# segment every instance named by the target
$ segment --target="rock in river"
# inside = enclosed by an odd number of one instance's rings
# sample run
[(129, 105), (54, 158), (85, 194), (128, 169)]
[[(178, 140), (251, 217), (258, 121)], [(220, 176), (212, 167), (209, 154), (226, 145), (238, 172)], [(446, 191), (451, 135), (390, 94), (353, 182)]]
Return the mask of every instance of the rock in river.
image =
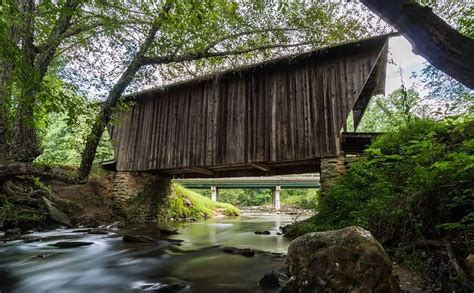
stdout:
[(176, 230), (160, 229), (160, 234), (163, 235), (175, 235), (180, 233)]
[(62, 211), (55, 207), (53, 203), (45, 197), (42, 197), (47, 209), (47, 212), (50, 218), (54, 221), (60, 224), (70, 227), (72, 226), (71, 222), (68, 216)]
[(223, 247), (223, 250), (225, 253), (242, 255), (243, 256), (247, 257), (251, 257), (255, 255), (255, 251), (254, 250), (245, 248), (243, 249), (232, 247)]
[(58, 242), (54, 244), (50, 244), (50, 246), (54, 246), (60, 248), (73, 248), (77, 247), (86, 246), (94, 244), (93, 242), (72, 241), (61, 241), (63, 242)]
[(186, 288), (186, 285), (177, 283), (173, 284), (161, 284), (157, 283), (159, 284), (148, 284), (142, 287), (143, 290), (148, 291), (158, 292), (165, 293), (173, 293), (178, 292)]
[(399, 287), (392, 273), (392, 267), (390, 259), (378, 241), (373, 237), (371, 233), (359, 227), (352, 226), (343, 229), (332, 231), (309, 233), (299, 237), (290, 244), (287, 255), (286, 268), (291, 278), (285, 289), (287, 291), (308, 290), (318, 292), (400, 292)]
[(124, 242), (139, 243), (151, 243), (156, 242), (156, 240), (150, 237), (141, 235), (133, 235), (127, 234), (123, 236), (123, 240)]
[(269, 235), (271, 234), (270, 231), (255, 231), (254, 234), (261, 235)]
[(21, 229), (17, 228), (13, 229), (9, 229), (5, 231), (5, 236), (8, 237), (12, 237), (21, 235)]
[(101, 235), (105, 235), (109, 234), (110, 231), (106, 229), (92, 229), (88, 232), (87, 232), (88, 234)]
[(283, 287), (289, 280), (289, 278), (284, 268), (283, 268), (276, 270), (272, 270), (272, 271), (265, 274), (259, 282), (259, 286), (263, 288), (274, 288)]

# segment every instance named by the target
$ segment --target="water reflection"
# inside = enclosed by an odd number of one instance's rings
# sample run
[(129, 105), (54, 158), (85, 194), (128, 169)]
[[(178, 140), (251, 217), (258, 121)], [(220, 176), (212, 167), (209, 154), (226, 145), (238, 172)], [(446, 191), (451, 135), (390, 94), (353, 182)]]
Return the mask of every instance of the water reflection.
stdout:
[[(169, 238), (186, 240), (180, 245), (124, 243), (121, 236), (125, 233), (154, 236), (159, 236), (157, 224), (132, 225), (109, 235), (93, 235), (81, 233), (72, 233), (72, 230), (59, 230), (28, 235), (42, 238), (41, 242), (25, 243), (21, 240), (0, 244), (0, 291), (5, 292), (119, 292), (141, 291), (145, 288), (158, 284), (170, 284), (178, 281), (187, 284), (185, 292), (259, 292), (257, 282), (264, 273), (283, 264), (283, 257), (275, 254), (258, 254), (251, 258), (223, 253), (217, 246), (221, 245), (252, 249), (285, 254), (290, 241), (276, 234), (280, 226), (291, 222), (291, 217), (284, 215), (271, 215), (255, 216), (217, 219), (184, 224), (170, 223), (168, 228), (177, 228), (181, 234), (169, 236)], [(95, 242), (90, 246), (68, 249), (58, 249), (48, 245), (63, 240), (86, 241)], [(254, 231), (270, 230), (271, 235), (255, 235)]]

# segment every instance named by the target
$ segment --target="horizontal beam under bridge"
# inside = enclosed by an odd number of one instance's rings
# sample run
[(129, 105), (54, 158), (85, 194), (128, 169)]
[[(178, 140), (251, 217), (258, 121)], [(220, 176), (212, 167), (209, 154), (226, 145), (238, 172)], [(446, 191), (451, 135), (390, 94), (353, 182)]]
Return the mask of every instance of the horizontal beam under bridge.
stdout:
[(300, 177), (284, 176), (270, 176), (268, 177), (245, 177), (223, 178), (208, 178), (192, 179), (175, 179), (174, 181), (188, 188), (202, 189), (206, 189), (212, 186), (219, 188), (225, 188), (229, 189), (238, 188), (252, 188), (256, 189), (263, 188), (272, 188), (276, 186), (281, 186), (281, 188), (320, 188), (319, 176), (304, 176)]

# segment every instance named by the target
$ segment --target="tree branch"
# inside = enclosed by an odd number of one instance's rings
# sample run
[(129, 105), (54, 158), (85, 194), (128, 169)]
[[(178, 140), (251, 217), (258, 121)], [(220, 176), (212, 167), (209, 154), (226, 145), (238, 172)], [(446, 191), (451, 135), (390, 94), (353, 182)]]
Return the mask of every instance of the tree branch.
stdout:
[(207, 52), (211, 49), (218, 44), (222, 42), (230, 39), (234, 39), (242, 36), (268, 32), (275, 31), (294, 31), (305, 30), (307, 29), (289, 28), (265, 28), (263, 29), (255, 29), (239, 32), (234, 34), (230, 34), (214, 41), (209, 43), (207, 47), (202, 50), (203, 52)]
[(43, 45), (39, 47), (39, 54), (36, 60), (35, 67), (38, 71), (40, 78), (42, 78), (46, 72), (49, 65), (54, 57), (57, 48), (65, 38), (64, 35), (71, 25), (71, 20), (75, 11), (78, 7), (81, 2), (80, 0), (67, 0), (63, 7), (61, 12), (50, 34), (47, 39)]
[(392, 0), (388, 1), (370, 0), (362, 0), (361, 2), (376, 14), (399, 31), (408, 39), (412, 46), (415, 53), (419, 54), (428, 60), (432, 65), (454, 78), (468, 87), (474, 90), (474, 75), (472, 71), (474, 67), (474, 40), (458, 32), (438, 16), (428, 7), (424, 7), (412, 0)]
[(156, 21), (151, 27), (145, 39), (139, 48), (132, 61), (109, 92), (107, 99), (103, 104), (96, 120), (93, 125), (90, 133), (87, 138), (86, 145), (82, 154), (81, 164), (78, 173), (78, 177), (82, 179), (87, 178), (90, 172), (97, 148), (105, 127), (109, 122), (124, 91), (132, 81), (138, 71), (143, 65), (143, 58), (152, 45), (157, 33), (172, 7), (171, 1), (167, 1), (164, 5), (162, 10), (158, 16)]
[(220, 57), (234, 55), (238, 55), (258, 51), (269, 49), (280, 48), (288, 48), (301, 46), (310, 44), (310, 42), (301, 42), (303, 43), (289, 44), (272, 44), (255, 47), (246, 49), (225, 51), (221, 52), (204, 52), (204, 51), (193, 53), (186, 54), (175, 56), (166, 56), (146, 57), (142, 58), (142, 65), (156, 65), (197, 60), (207, 58), (216, 57)]

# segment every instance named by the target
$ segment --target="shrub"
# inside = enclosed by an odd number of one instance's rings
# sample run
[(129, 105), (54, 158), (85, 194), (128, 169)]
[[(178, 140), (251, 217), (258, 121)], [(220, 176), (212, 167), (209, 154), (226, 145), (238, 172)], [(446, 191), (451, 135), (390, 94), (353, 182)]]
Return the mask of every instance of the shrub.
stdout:
[(335, 229), (350, 225), (358, 225), (370, 230), (383, 242), (391, 241), (408, 235), (429, 237), (452, 231), (472, 232), (474, 227), (474, 119), (469, 116), (464, 122), (450, 120), (439, 122), (428, 120), (416, 120), (394, 132), (384, 134), (374, 141), (366, 152), (367, 157), (351, 165), (348, 175), (340, 178), (328, 195), (320, 199), (318, 206), (319, 214), (311, 220), (314, 230)]

